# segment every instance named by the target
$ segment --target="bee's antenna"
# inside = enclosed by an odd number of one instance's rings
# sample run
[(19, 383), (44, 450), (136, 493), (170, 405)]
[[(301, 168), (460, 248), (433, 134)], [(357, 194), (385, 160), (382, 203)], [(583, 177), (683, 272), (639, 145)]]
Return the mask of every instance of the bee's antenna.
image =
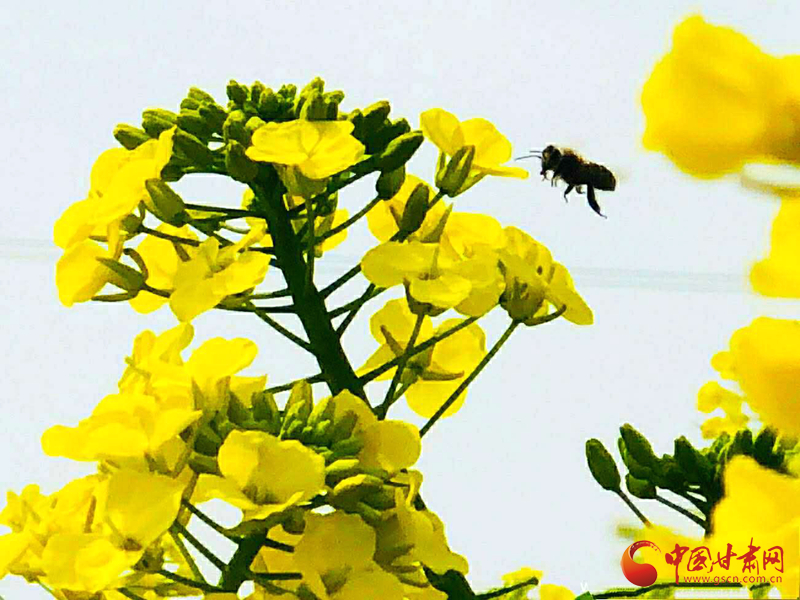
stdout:
[(542, 151), (536, 150), (531, 150), (531, 154), (523, 156), (517, 157), (513, 160), (521, 160), (535, 157), (537, 158), (541, 158), (542, 156)]

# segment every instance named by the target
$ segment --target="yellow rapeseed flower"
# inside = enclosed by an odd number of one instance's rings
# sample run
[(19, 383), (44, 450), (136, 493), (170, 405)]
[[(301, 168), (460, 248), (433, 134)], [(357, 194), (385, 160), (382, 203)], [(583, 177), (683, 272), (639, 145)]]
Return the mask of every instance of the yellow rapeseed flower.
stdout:
[(800, 56), (776, 57), (766, 54), (743, 35), (729, 28), (712, 25), (694, 15), (675, 27), (672, 50), (656, 65), (642, 92), (642, 103), (646, 119), (646, 128), (643, 141), (646, 148), (664, 153), (683, 171), (699, 177), (713, 177), (739, 170), (745, 162), (769, 160), (800, 161)]
[(737, 330), (731, 338), (729, 351), (717, 354), (711, 364), (726, 378), (737, 381), (745, 395), (748, 404), (764, 424), (772, 427), (785, 434), (795, 436), (800, 435), (800, 321), (759, 317), (748, 326)]
[(772, 224), (771, 239), (771, 248), (768, 258), (760, 261), (753, 266), (750, 273), (750, 280), (754, 290), (763, 295), (773, 297), (800, 298), (800, 201), (795, 198), (786, 198), (781, 201), (780, 209)]
[(434, 108), (423, 112), (420, 117), (421, 128), (425, 136), (431, 141), (447, 156), (453, 156), (462, 147), (470, 145), (476, 146), (470, 175), (491, 175), (524, 179), (528, 177), (528, 172), (521, 168), (504, 166), (512, 157), (512, 146), (506, 137), (501, 134), (491, 122), (481, 118), (474, 118), (462, 122), (451, 113), (440, 108)]

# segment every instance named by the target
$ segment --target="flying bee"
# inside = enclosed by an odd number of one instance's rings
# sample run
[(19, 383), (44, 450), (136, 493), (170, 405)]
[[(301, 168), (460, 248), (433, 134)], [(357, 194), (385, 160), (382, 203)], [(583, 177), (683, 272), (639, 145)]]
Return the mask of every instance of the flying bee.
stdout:
[(541, 159), (541, 173), (543, 180), (547, 180), (547, 174), (552, 171), (551, 185), (555, 186), (558, 180), (563, 180), (567, 185), (564, 195), (565, 200), (568, 200), (567, 195), (574, 189), (581, 195), (585, 185), (589, 206), (599, 215), (605, 218), (596, 199), (595, 190), (614, 191), (616, 187), (616, 179), (613, 173), (606, 167), (586, 160), (571, 149), (557, 147), (549, 144), (544, 150), (530, 152), (532, 153), (520, 159), (535, 157)]

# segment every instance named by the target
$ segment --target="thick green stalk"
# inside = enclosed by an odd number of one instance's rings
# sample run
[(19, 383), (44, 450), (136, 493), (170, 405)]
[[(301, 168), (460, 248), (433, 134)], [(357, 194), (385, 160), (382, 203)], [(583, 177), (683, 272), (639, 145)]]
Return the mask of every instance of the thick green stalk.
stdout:
[(263, 166), (258, 177), (251, 185), (256, 197), (252, 209), (264, 213), (273, 242), (276, 257), (282, 271), (293, 300), (293, 304), (302, 324), (314, 355), (332, 394), (347, 390), (365, 399), (365, 392), (346, 355), (332, 323), (322, 295), (313, 282), (308, 281), (308, 266), (304, 257), (304, 248), (292, 227), (290, 218), (283, 200), (284, 187), (271, 167)]

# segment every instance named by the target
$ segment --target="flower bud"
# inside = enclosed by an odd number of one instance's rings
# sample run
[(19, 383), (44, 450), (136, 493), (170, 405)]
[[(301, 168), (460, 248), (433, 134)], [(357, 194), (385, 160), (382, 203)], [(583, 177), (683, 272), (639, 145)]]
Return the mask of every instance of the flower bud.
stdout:
[(133, 150), (143, 143), (151, 139), (151, 138), (144, 129), (137, 128), (127, 124), (118, 124), (113, 131), (113, 136), (122, 146), (128, 150)]
[(648, 440), (639, 432), (629, 424), (625, 424), (620, 429), (620, 433), (628, 452), (638, 464), (657, 472), (660, 465), (660, 460), (655, 454)]
[(333, 428), (333, 421), (328, 419), (317, 422), (314, 426), (314, 429), (311, 438), (312, 443), (321, 446), (328, 446)]
[(742, 429), (737, 432), (729, 447), (728, 454), (729, 459), (736, 455), (744, 455), (748, 456), (752, 455), (753, 449), (753, 442), (752, 431), (748, 429)]
[(596, 439), (590, 439), (586, 441), (585, 450), (588, 465), (592, 475), (598, 484), (608, 491), (619, 492), (620, 490), (621, 477), (613, 458), (601, 442)]
[(327, 397), (315, 405), (309, 416), (308, 420), (309, 424), (314, 425), (323, 420), (330, 420), (333, 418), (335, 410), (335, 403), (332, 397)]
[(141, 290), (145, 283), (145, 279), (142, 273), (131, 267), (123, 264), (115, 260), (106, 258), (96, 258), (100, 263), (107, 267), (110, 272), (108, 279), (109, 282), (117, 287), (133, 294), (137, 293)]
[(266, 120), (271, 120), (279, 115), (281, 108), (280, 98), (269, 88), (266, 88), (261, 94), (258, 100), (257, 107), (258, 114)]
[(336, 460), (340, 458), (351, 457), (357, 455), (363, 447), (363, 439), (359, 436), (354, 436), (343, 440), (341, 440), (332, 444), (331, 449), (333, 451), (332, 460)]
[(402, 166), (395, 170), (382, 172), (379, 176), (376, 182), (376, 191), (379, 198), (386, 200), (393, 198), (400, 190), (405, 180), (406, 172), (405, 167)]
[(625, 476), (626, 487), (632, 496), (641, 499), (655, 499), (657, 494), (657, 489), (655, 485), (648, 481), (635, 478), (630, 473)]
[(244, 112), (240, 110), (235, 110), (230, 112), (223, 126), (223, 135), (226, 141), (234, 140), (246, 147), (251, 144), (250, 134), (246, 129), (246, 125), (248, 118)]
[(215, 102), (214, 98), (209, 94), (201, 89), (196, 87), (191, 87), (188, 93), (188, 97), (196, 100), (202, 103), (203, 101), (210, 102)]
[(418, 230), (423, 223), (428, 210), (429, 196), (429, 187), (423, 183), (419, 183), (410, 195), (409, 199), (406, 203), (399, 227), (399, 234), (403, 240), (413, 233)]
[(266, 86), (261, 82), (257, 80), (251, 85), (249, 99), (251, 103), (255, 106), (257, 106), (260, 98), (263, 93), (267, 90)]
[(346, 414), (336, 419), (331, 434), (331, 439), (333, 443), (350, 438), (357, 422), (357, 416), (353, 411), (348, 411)]
[(384, 100), (374, 103), (363, 110), (363, 120), (361, 124), (362, 130), (368, 134), (375, 131), (384, 124), (391, 110), (390, 102)]
[(313, 121), (325, 120), (327, 114), (327, 107), (322, 95), (319, 91), (313, 90), (306, 96), (299, 113), (298, 118)]
[(424, 136), (421, 131), (414, 131), (399, 136), (395, 138), (389, 143), (381, 154), (378, 160), (378, 167), (381, 172), (393, 171), (406, 164), (424, 141)]
[(683, 436), (675, 440), (674, 445), (674, 457), (678, 465), (685, 473), (687, 482), (704, 485), (710, 482), (713, 477), (713, 467), (711, 463), (705, 456), (692, 446), (690, 442)]
[(455, 197), (467, 189), (465, 185), (470, 173), (475, 153), (475, 145), (468, 145), (460, 148), (449, 160), (444, 168), (437, 170), (436, 179), (436, 184), (439, 189), (449, 197)]
[(193, 471), (199, 474), (204, 474), (221, 475), (216, 457), (207, 456), (193, 452), (189, 459), (188, 463)]
[(185, 206), (183, 201), (180, 196), (171, 189), (169, 185), (160, 179), (146, 179), (145, 186), (152, 201), (152, 211), (158, 218), (164, 222), (177, 227), (182, 226), (185, 222)]
[(196, 137), (181, 129), (177, 129), (173, 139), (175, 148), (188, 158), (199, 166), (207, 166), (213, 162), (214, 157), (210, 149)]
[(267, 124), (264, 120), (257, 116), (253, 116), (247, 120), (245, 128), (250, 135), (258, 129)]
[(200, 103), (197, 99), (187, 97), (182, 100), (179, 106), (181, 110), (196, 110), (200, 107)]
[(507, 274), (505, 290), (501, 296), (500, 303), (512, 320), (532, 323), (545, 298), (546, 288), (544, 281), (539, 276), (531, 276), (528, 281), (522, 281)]
[(773, 468), (777, 468), (783, 463), (784, 453), (780, 447), (776, 447), (777, 436), (775, 430), (765, 427), (757, 436), (753, 444), (753, 457), (762, 465)]
[(227, 96), (232, 103), (238, 106), (242, 106), (248, 97), (248, 91), (247, 87), (231, 79), (226, 86), (226, 92)]
[(280, 418), (280, 410), (278, 410), (278, 405), (275, 401), (275, 395), (266, 391), (261, 391), (253, 394), (253, 416), (259, 421), (278, 421)]
[(359, 474), (363, 472), (358, 459), (352, 458), (350, 459), (340, 459), (333, 462), (325, 468), (325, 480), (327, 485), (334, 486), (341, 481)]
[(249, 159), (246, 155), (244, 146), (235, 140), (230, 140), (227, 145), (225, 156), (225, 162), (227, 173), (235, 180), (244, 183), (252, 182), (257, 176), (259, 167), (257, 163)]
[(142, 112), (142, 126), (149, 136), (156, 138), (163, 132), (175, 126), (177, 122), (177, 115), (170, 111), (163, 109), (148, 109)]
[(216, 456), (223, 441), (221, 437), (208, 424), (204, 424), (198, 431), (194, 439), (193, 449), (200, 454), (208, 456)]
[(211, 128), (204, 118), (200, 114), (198, 110), (182, 110), (177, 119), (177, 124), (179, 128), (201, 139), (208, 139), (213, 132)]
[(241, 426), (253, 417), (250, 411), (233, 393), (229, 393), (228, 398), (228, 406), (227, 415), (229, 420), (235, 424)]
[(216, 103), (202, 103), (198, 110), (200, 116), (211, 130), (215, 133), (221, 134), (223, 125), (226, 120), (228, 115), (227, 111)]

